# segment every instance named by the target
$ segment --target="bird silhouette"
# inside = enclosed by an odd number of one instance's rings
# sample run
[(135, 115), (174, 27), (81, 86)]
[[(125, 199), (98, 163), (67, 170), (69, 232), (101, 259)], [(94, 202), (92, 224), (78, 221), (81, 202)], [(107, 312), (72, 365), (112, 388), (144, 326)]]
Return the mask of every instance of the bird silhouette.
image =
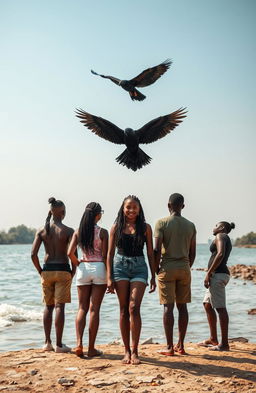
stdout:
[(121, 80), (115, 77), (99, 74), (92, 70), (90, 71), (95, 75), (96, 75), (109, 79), (114, 83), (120, 86), (125, 90), (128, 91), (132, 100), (142, 101), (147, 97), (135, 88), (138, 87), (144, 87), (152, 84), (164, 74), (169, 68), (172, 63), (168, 58), (167, 60), (156, 66), (147, 69), (134, 78), (129, 80)]
[(177, 126), (181, 123), (186, 116), (186, 108), (180, 108), (174, 112), (157, 118), (149, 122), (139, 129), (135, 130), (127, 127), (124, 131), (109, 121), (97, 116), (91, 114), (80, 109), (76, 109), (76, 116), (81, 119), (80, 122), (97, 135), (102, 138), (116, 144), (122, 144), (126, 145), (126, 149), (115, 159), (118, 163), (125, 166), (129, 169), (135, 171), (150, 163), (151, 159), (139, 146), (139, 144), (148, 144), (156, 141), (161, 138), (165, 137), (169, 133)]

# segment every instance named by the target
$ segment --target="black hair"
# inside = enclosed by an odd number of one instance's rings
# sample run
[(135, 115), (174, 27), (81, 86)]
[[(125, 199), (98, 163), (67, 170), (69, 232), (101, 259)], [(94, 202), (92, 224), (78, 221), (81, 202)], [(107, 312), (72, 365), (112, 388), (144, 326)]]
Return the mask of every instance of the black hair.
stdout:
[(184, 203), (184, 199), (183, 195), (182, 195), (178, 193), (173, 193), (175, 194), (171, 194), (169, 198), (169, 203), (173, 205), (175, 207), (182, 207), (182, 206)]
[(101, 213), (102, 209), (100, 204), (95, 202), (90, 202), (86, 207), (80, 222), (80, 224), (78, 232), (78, 243), (80, 247), (84, 250), (89, 253), (93, 253), (94, 249), (94, 233), (95, 217), (99, 214)]
[(122, 248), (122, 240), (123, 236), (122, 236), (124, 228), (125, 228), (125, 216), (123, 210), (125, 202), (130, 199), (138, 203), (138, 204), (140, 208), (139, 213), (136, 219), (136, 228), (134, 244), (133, 245), (134, 249), (138, 247), (143, 246), (145, 239), (146, 224), (145, 219), (144, 212), (140, 202), (139, 198), (134, 195), (129, 195), (124, 199), (122, 204), (118, 212), (118, 213), (117, 217), (115, 221), (116, 227), (116, 245), (118, 248)]
[[(51, 197), (48, 199), (48, 203), (51, 204), (51, 209), (56, 207), (60, 207), (64, 206), (64, 204), (61, 200), (57, 200), (53, 197)], [(51, 210), (50, 210), (47, 217), (45, 222), (45, 226), (44, 226), (46, 230), (47, 235), (49, 235), (50, 229), (50, 222), (52, 215), (52, 214)]]
[(225, 228), (227, 233), (230, 233), (231, 230), (235, 228), (235, 224), (233, 222), (229, 223), (225, 221), (222, 221), (219, 223), (223, 224)]

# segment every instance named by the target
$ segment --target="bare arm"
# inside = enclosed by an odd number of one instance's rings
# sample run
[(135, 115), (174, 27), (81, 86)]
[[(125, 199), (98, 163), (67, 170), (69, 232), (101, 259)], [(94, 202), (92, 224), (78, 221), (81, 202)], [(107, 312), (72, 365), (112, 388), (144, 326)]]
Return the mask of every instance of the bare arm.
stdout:
[(153, 250), (152, 231), (151, 226), (148, 224), (146, 224), (146, 237), (147, 255), (151, 272), (150, 288), (149, 293), (150, 293), (154, 292), (156, 288), (155, 275), (155, 271), (154, 254)]
[(104, 263), (106, 264), (108, 249), (108, 232), (107, 230), (102, 228), (100, 232), (100, 236), (102, 243), (102, 258)]
[(107, 292), (110, 293), (114, 293), (114, 284), (112, 280), (112, 270), (113, 260), (115, 252), (115, 243), (116, 231), (116, 227), (115, 223), (112, 227), (110, 232), (109, 243), (107, 258), (106, 266), (107, 268)]
[(68, 248), (67, 254), (71, 261), (72, 265), (72, 277), (73, 275), (73, 269), (75, 273), (75, 271), (80, 262), (78, 259), (77, 254), (78, 236), (78, 231), (75, 231), (72, 236), (71, 241)]
[(225, 255), (225, 242), (223, 236), (224, 235), (220, 233), (216, 235), (215, 242), (217, 250), (217, 253), (206, 275), (204, 282), (204, 286), (207, 288), (209, 288), (210, 284), (210, 278), (212, 274), (220, 264)]
[(31, 258), (34, 265), (40, 275), (41, 275), (42, 270), (38, 256), (38, 252), (42, 242), (41, 235), (40, 237), (41, 230), (38, 230), (36, 233), (33, 243), (31, 253)]
[(193, 264), (196, 256), (196, 234), (195, 234), (192, 239), (191, 242), (189, 252), (189, 262), (191, 268)]
[(156, 274), (158, 274), (160, 267), (161, 254), (162, 244), (162, 238), (156, 237), (155, 238), (154, 254), (155, 270)]

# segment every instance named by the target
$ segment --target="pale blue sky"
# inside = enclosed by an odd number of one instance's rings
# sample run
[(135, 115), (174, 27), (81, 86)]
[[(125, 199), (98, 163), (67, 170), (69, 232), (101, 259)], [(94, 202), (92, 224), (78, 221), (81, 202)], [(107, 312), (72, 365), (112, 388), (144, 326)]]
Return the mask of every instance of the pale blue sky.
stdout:
[[(104, 1), (30, 0), (0, 0), (0, 49), (1, 53), (0, 72), (0, 123), (1, 185), (0, 230), (22, 223), (36, 228), (43, 224), (48, 210), (47, 200), (51, 195), (63, 200), (67, 207), (66, 224), (77, 227), (85, 205), (92, 200), (99, 201), (106, 212), (101, 224), (109, 229), (124, 197), (132, 192), (141, 199), (147, 220), (153, 226), (157, 218), (167, 215), (166, 203), (171, 192), (182, 192), (187, 203), (183, 215), (196, 223), (199, 242), (206, 242), (210, 236), (213, 225), (220, 220), (234, 221), (237, 227), (232, 234), (234, 238), (255, 229), (255, 116), (255, 66), (256, 62), (255, 21), (256, 2), (252, 0), (220, 0)], [(122, 147), (100, 139), (84, 127), (74, 115), (74, 109), (78, 107), (116, 123), (120, 127), (138, 128), (153, 118), (172, 112), (182, 106), (188, 107), (188, 117), (173, 133), (153, 144), (142, 147), (153, 159), (150, 165), (135, 173), (117, 164), (114, 159), (123, 151)], [(169, 57), (174, 61), (169, 71), (153, 85), (140, 90), (148, 97), (144, 102), (132, 102), (127, 93), (109, 81), (92, 75), (89, 69), (127, 79), (135, 76), (147, 67), (158, 64)]]

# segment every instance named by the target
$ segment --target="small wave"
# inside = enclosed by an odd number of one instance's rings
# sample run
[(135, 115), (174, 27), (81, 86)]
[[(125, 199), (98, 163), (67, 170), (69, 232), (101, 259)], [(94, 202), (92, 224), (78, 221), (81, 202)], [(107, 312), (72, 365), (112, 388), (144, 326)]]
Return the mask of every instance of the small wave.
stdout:
[(12, 325), (16, 322), (24, 322), (36, 320), (41, 320), (42, 316), (42, 314), (38, 312), (32, 310), (28, 310), (11, 305), (7, 304), (0, 304), (0, 328), (4, 328)]

